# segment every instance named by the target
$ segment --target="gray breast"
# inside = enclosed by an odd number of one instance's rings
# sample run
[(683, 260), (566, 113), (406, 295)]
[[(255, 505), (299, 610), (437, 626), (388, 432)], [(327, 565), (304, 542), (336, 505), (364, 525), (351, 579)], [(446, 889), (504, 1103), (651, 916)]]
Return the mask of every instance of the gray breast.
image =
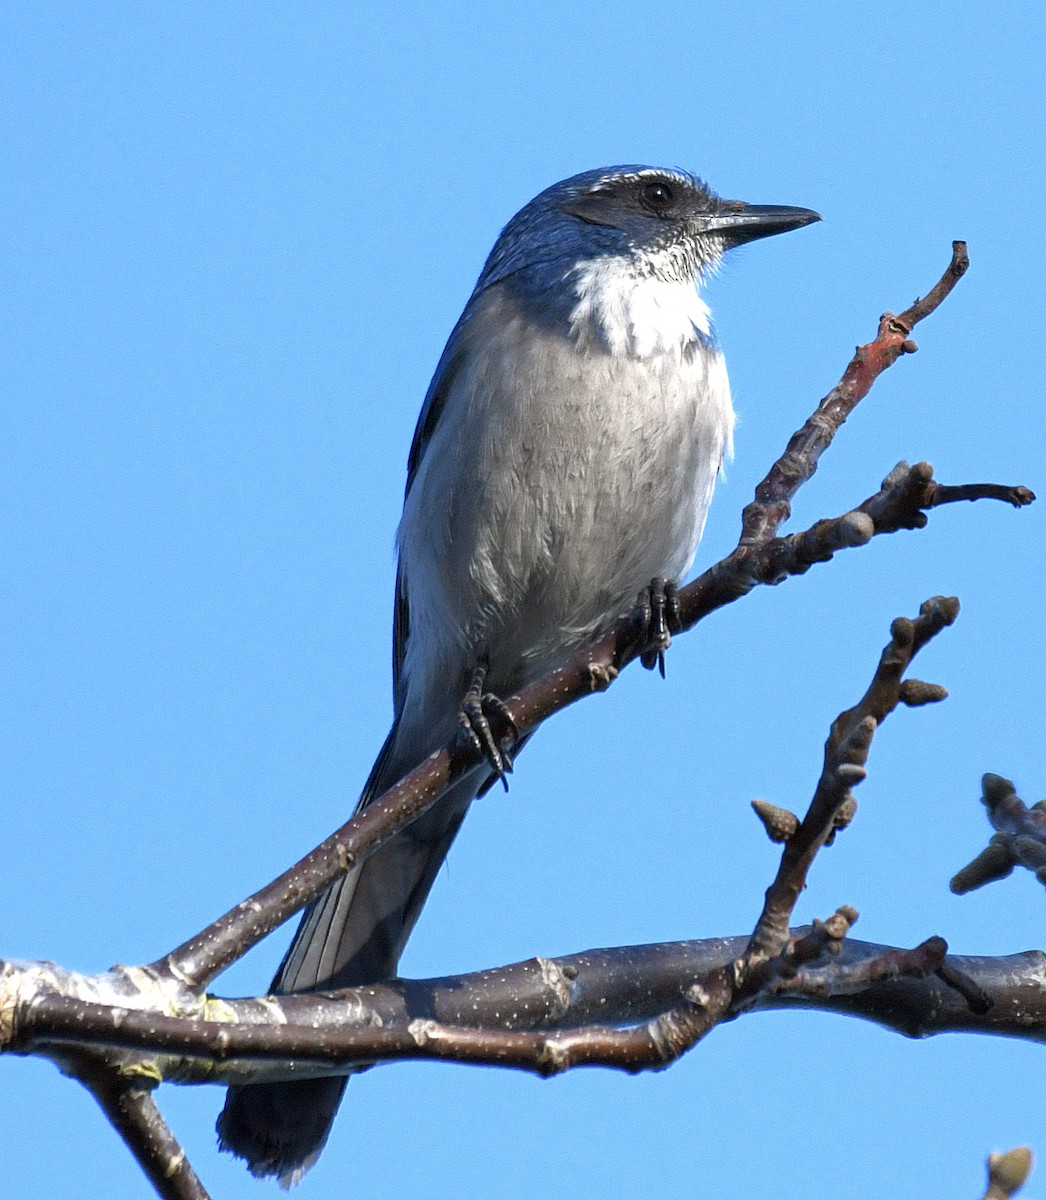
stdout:
[[(399, 539), (410, 604), (412, 634), (446, 664), (470, 664), (478, 653), (491, 650), (491, 682), (504, 689), (542, 672), (626, 610), (653, 575), (679, 578), (689, 566), (702, 530), (717, 473), (728, 445), (733, 417), (725, 368), (718, 350), (704, 339), (691, 352), (661, 352), (644, 356), (611, 351), (591, 339), (569, 337), (527, 317), (504, 287), (485, 292), (471, 317), (470, 341), (451, 381), (439, 421), (407, 499)], [(405, 672), (432, 669), (408, 649)]]

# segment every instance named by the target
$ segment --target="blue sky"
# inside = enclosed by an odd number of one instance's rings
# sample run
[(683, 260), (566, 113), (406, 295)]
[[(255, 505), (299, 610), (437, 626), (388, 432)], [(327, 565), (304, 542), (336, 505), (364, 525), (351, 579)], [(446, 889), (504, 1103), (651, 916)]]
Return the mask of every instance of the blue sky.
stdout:
[[(709, 290), (739, 409), (736, 459), (715, 501), (699, 564), (729, 550), (753, 486), (888, 307), (901, 308), (939, 276), (955, 236), (969, 240), (971, 273), (852, 419), (796, 504), (794, 529), (860, 502), (899, 458), (932, 460), (943, 482), (1018, 481), (1046, 493), (1042, 375), (1043, 17), (1040, 5), (645, 4), (205, 4), (91, 6), (12, 0), (0, 18), (1, 258), (0, 310), (2, 783), (5, 805), (2, 953), (91, 970), (155, 958), (297, 858), (346, 815), (386, 730), (393, 539), (412, 424), (441, 347), (502, 224), (551, 181), (593, 166), (634, 161), (693, 168), (729, 197), (817, 207), (824, 224), (739, 251)], [(946, 881), (986, 840), (977, 782), (985, 769), (1014, 777), (1029, 801), (1043, 796), (1045, 504), (1018, 513), (992, 504), (940, 510), (924, 532), (893, 535), (719, 613), (672, 647), (666, 684), (641, 671), (549, 724), (522, 759), (507, 798), (493, 790), (471, 815), (402, 964), (405, 974), (440, 974), (596, 946), (741, 932), (750, 927), (775, 859), (747, 808), (754, 795), (800, 808), (814, 785), (829, 720), (862, 692), (893, 619), (936, 592), (959, 595), (962, 616), (920, 659), (917, 673), (951, 689), (945, 705), (895, 714), (876, 740), (855, 826), (819, 862), (797, 913), (803, 919), (855, 904), (861, 937), (908, 945), (941, 933), (958, 952), (1003, 953), (1041, 945), (1042, 890), (1023, 877), (956, 899)], [(1027, 1141), (1045, 1153), (1039, 1048), (966, 1037), (911, 1043), (864, 1025), (809, 1015), (754, 1016), (720, 1030), (670, 1073), (633, 1080), (591, 1071), (550, 1082), (463, 1067), (395, 1066), (354, 1081), (327, 1153), (300, 1195), (534, 1198), (568, 1187), (574, 1197), (975, 1195), (987, 1151)], [(23, 1197), (146, 1196), (144, 1181), (85, 1093), (43, 1062), (4, 1061), (0, 1088), (0, 1158), (7, 1192)], [(160, 1101), (216, 1199), (276, 1195), (213, 1149), (217, 1089), (164, 1090)], [(230, 995), (263, 988), (283, 943), (275, 937), (218, 983)]]

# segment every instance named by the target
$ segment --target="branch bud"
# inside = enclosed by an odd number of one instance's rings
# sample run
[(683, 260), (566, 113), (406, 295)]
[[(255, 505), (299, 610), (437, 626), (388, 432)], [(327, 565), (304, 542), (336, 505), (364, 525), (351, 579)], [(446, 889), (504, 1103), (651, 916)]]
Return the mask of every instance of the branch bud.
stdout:
[(1007, 876), (1011, 873), (1015, 865), (1015, 858), (1003, 841), (993, 838), (992, 842), (973, 860), (950, 880), (950, 889), (954, 894), (961, 895)]
[(799, 826), (799, 818), (789, 810), (782, 808), (760, 799), (752, 800), (752, 807), (761, 821), (771, 842), (782, 843), (789, 841), (794, 835)]
[(1015, 787), (1013, 782), (1001, 776), (989, 772), (982, 775), (982, 800), (989, 809), (1001, 804), (1010, 799), (1015, 793)]
[(1033, 1156), (1029, 1147), (1018, 1147), (1007, 1152), (990, 1154), (988, 1160), (989, 1187), (985, 1199), (998, 1200), (1011, 1196), (1023, 1186), (1029, 1176), (1033, 1161)]
[(916, 707), (941, 701), (948, 697), (948, 692), (943, 686), (915, 679), (906, 679), (901, 682), (899, 696), (900, 702), (910, 707)]

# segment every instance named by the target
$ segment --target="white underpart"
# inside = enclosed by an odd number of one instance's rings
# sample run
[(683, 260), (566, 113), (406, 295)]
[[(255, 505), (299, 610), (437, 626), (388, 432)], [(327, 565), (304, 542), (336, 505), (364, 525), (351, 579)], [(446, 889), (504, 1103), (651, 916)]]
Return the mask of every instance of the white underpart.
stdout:
[(582, 342), (592, 329), (598, 329), (606, 348), (613, 354), (627, 354), (641, 359), (663, 354), (680, 355), (700, 337), (710, 337), (710, 313), (692, 280), (667, 277), (607, 255), (581, 264), (576, 269), (577, 303), (569, 317), (574, 337)]

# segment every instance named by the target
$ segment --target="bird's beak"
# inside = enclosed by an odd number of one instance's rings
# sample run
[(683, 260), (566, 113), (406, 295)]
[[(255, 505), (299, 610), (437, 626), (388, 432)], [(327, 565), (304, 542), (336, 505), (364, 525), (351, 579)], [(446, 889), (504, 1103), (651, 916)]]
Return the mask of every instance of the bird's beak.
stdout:
[(805, 208), (785, 206), (763, 205), (749, 205), (738, 202), (737, 208), (708, 215), (702, 222), (702, 233), (720, 232), (734, 245), (740, 244), (796, 229), (822, 219), (817, 212)]

